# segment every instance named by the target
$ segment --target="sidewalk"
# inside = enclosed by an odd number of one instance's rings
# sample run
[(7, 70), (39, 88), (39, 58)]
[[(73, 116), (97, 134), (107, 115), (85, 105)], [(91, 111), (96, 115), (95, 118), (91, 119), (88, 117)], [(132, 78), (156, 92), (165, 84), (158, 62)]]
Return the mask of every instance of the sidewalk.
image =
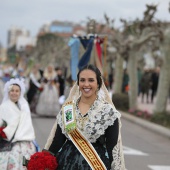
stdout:
[[(162, 126), (148, 121), (134, 116), (124, 112), (120, 111), (122, 115), (122, 119), (123, 118), (134, 123), (139, 125), (154, 132), (166, 137), (170, 139), (170, 129), (168, 128), (166, 128)], [(141, 110), (145, 110), (151, 113), (152, 115), (153, 113), (154, 103), (145, 103), (147, 102), (142, 103), (141, 101), (141, 97), (138, 97), (138, 108)], [(170, 111), (170, 103), (168, 103), (167, 108), (168, 111)]]
[[(149, 112), (149, 113), (153, 113), (154, 106), (156, 99), (157, 98), (154, 98), (154, 102), (153, 103), (149, 103), (143, 102), (142, 104), (141, 99), (141, 98), (139, 95), (138, 100), (138, 108), (141, 110), (145, 110)], [(170, 102), (168, 101), (167, 107), (167, 111), (170, 111)]]
[[(152, 131), (170, 139), (170, 129), (168, 128), (166, 128), (162, 126), (148, 121), (141, 118), (139, 118), (135, 116), (134, 116), (122, 111), (120, 111), (120, 112), (122, 116), (122, 118), (126, 119), (127, 120), (132, 122)], [(143, 102), (142, 104), (141, 99), (141, 97), (139, 96), (137, 100), (138, 100), (138, 108), (141, 110), (145, 110), (152, 114), (153, 114), (153, 111), (156, 98), (155, 98), (153, 103), (149, 103)], [(168, 100), (167, 109), (169, 112), (170, 110), (170, 103)], [(113, 91), (109, 91), (110, 96), (112, 96)]]
[[(155, 97), (153, 103), (149, 102), (151, 103), (146, 103), (146, 96), (144, 97), (144, 101), (142, 104), (141, 99), (141, 95), (137, 97), (139, 98), (137, 99), (138, 103), (138, 109), (143, 110), (145, 110), (152, 114), (153, 112), (154, 106), (156, 99)], [(170, 112), (170, 98), (167, 103), (167, 109), (166, 110)], [(112, 97), (112, 95), (114, 92), (114, 90), (109, 90), (110, 97)]]

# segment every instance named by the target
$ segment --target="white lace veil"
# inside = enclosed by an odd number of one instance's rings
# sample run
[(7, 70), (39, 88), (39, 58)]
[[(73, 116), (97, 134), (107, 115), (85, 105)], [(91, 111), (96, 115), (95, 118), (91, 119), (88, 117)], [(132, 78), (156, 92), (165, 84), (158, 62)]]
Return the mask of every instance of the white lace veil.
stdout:
[(8, 100), (9, 100), (9, 93), (10, 89), (13, 84), (16, 84), (20, 86), (21, 92), (20, 97), (18, 101), (19, 106), (21, 109), (22, 110), (23, 110), (30, 113), (30, 111), (28, 103), (24, 97), (24, 96), (26, 89), (24, 82), (24, 79), (20, 78), (22, 79), (17, 78), (13, 78), (11, 79), (5, 83), (4, 88), (4, 96), (2, 102), (3, 103)]
[[(77, 99), (81, 96), (81, 92), (79, 90), (79, 86), (77, 85), (77, 81), (76, 81), (70, 91), (69, 95), (65, 101), (64, 104), (68, 102), (69, 101), (77, 101)], [(112, 104), (114, 109), (115, 109), (115, 107), (109, 95), (108, 91), (105, 86), (102, 80), (102, 85), (99, 91), (98, 92), (98, 97), (101, 98), (111, 104)], [(48, 149), (51, 144), (56, 130), (57, 124), (57, 119), (52, 129), (46, 144), (45, 147), (45, 149)]]
[[(106, 101), (113, 106), (114, 110), (115, 108), (115, 107), (111, 99), (107, 89), (106, 88), (105, 84), (104, 83), (102, 79), (102, 85), (99, 91), (98, 92), (98, 97), (101, 98), (101, 99)], [(71, 101), (73, 100), (76, 101), (80, 96), (81, 94), (79, 90), (79, 85), (78, 87), (77, 82), (75, 82), (75, 83), (71, 90), (70, 89), (70, 93), (68, 97), (64, 103), (68, 103), (66, 102)]]

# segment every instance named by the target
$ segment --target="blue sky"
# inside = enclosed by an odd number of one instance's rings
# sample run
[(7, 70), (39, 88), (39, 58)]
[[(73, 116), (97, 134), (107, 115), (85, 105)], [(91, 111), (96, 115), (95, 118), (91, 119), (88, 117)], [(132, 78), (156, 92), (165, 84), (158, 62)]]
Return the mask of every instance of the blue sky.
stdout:
[(119, 26), (119, 19), (122, 18), (129, 20), (131, 19), (140, 18), (143, 16), (143, 12), (146, 8), (145, 9), (145, 4), (158, 4), (158, 11), (155, 17), (162, 20), (170, 21), (170, 13), (168, 12), (169, 0), (31, 0), (27, 1), (21, 0), (0, 0), (0, 41), (3, 46), (6, 47), (7, 39), (7, 32), (10, 27), (13, 26), (24, 28), (30, 31), (31, 36), (36, 36), (39, 29), (43, 24), (48, 23), (55, 20), (69, 21), (78, 22), (86, 22), (88, 17), (96, 19), (98, 21), (104, 22), (104, 18), (103, 16), (105, 12), (110, 18), (115, 19), (115, 26)]

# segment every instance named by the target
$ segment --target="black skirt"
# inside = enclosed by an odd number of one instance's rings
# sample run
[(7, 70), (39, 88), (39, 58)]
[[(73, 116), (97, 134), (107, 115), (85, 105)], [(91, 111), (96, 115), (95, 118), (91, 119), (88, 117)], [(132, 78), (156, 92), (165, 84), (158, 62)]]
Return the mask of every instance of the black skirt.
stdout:
[[(90, 166), (75, 146), (70, 140), (67, 140), (67, 141), (62, 148), (56, 155), (58, 163), (59, 164), (57, 170), (91, 170)], [(109, 167), (111, 167), (108, 156), (107, 155), (106, 149), (101, 143), (97, 141), (97, 142), (92, 144), (99, 156), (105, 165), (107, 169), (108, 170), (112, 169)]]

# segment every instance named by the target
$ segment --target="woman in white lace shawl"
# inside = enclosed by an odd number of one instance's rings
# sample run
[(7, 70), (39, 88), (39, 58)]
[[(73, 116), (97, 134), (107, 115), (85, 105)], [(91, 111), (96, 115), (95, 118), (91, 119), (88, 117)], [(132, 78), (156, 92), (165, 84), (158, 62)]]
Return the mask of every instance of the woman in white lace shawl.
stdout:
[[(121, 133), (121, 127), (120, 114), (115, 108), (110, 97), (101, 77), (101, 74), (98, 68), (92, 65), (88, 65), (79, 70), (77, 77), (77, 81), (71, 90), (69, 95), (65, 102), (74, 101), (75, 103), (75, 113), (76, 125), (78, 129), (92, 145), (96, 151), (98, 155), (103, 162), (107, 170), (125, 170), (124, 158), (122, 146)], [(58, 115), (55, 123), (52, 129), (44, 149), (49, 151), (56, 155), (59, 165), (57, 170), (90, 170), (91, 168), (87, 162), (84, 157), (79, 151), (70, 139), (65, 128), (62, 116), (62, 110)]]

